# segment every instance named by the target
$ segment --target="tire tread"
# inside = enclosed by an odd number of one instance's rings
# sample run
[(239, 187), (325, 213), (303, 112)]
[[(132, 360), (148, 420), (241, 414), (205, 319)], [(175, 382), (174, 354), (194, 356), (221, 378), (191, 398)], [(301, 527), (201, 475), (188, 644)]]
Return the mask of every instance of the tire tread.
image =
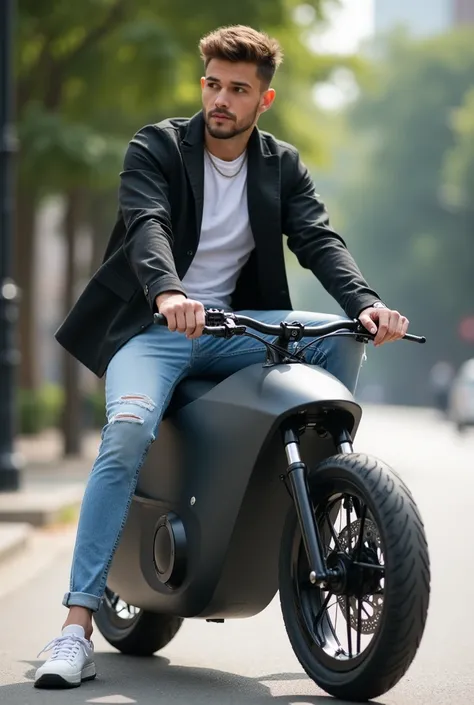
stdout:
[(360, 453), (348, 455), (336, 455), (324, 461), (310, 473), (309, 481), (312, 497), (316, 494), (321, 483), (329, 485), (331, 476), (354, 480), (374, 514), (383, 536), (385, 564), (390, 563), (390, 579), (385, 582), (384, 615), (379, 630), (377, 646), (365, 660), (347, 676), (337, 678), (335, 673), (308, 656), (309, 652), (298, 635), (298, 621), (292, 615), (288, 591), (291, 581), (289, 575), (290, 548), (297, 528), (296, 513), (292, 509), (285, 528), (280, 567), (280, 598), (285, 625), (296, 655), (307, 674), (322, 688), (333, 696), (350, 701), (366, 701), (386, 693), (402, 678), (412, 663), (422, 638), (427, 618), (430, 593), (430, 562), (424, 526), (419, 510), (410, 491), (398, 474), (382, 461)]
[(139, 656), (150, 656), (168, 645), (178, 632), (183, 622), (182, 618), (172, 615), (141, 611), (130, 629), (121, 631), (109, 622), (107, 609), (102, 608), (94, 615), (94, 619), (102, 635), (111, 645), (124, 654)]

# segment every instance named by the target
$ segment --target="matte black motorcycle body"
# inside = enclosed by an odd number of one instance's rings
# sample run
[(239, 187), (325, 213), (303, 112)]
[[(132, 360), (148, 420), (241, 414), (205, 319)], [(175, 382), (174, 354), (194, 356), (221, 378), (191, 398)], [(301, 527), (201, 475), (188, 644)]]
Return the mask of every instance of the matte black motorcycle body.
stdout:
[[(249, 328), (278, 338), (267, 345), (267, 363), (250, 366), (223, 380), (185, 380), (179, 385), (141, 471), (128, 518), (110, 570), (105, 599), (95, 618), (99, 630), (110, 643), (124, 653), (151, 654), (164, 647), (176, 634), (184, 618), (200, 618), (216, 622), (255, 615), (268, 606), (279, 589), (283, 617), (293, 649), (306, 672), (323, 690), (342, 699), (362, 701), (381, 695), (396, 684), (412, 662), (424, 630), (429, 601), (430, 569), (424, 528), (413, 498), (400, 478), (384, 463), (354, 452), (352, 444), (361, 418), (361, 409), (347, 388), (327, 371), (304, 363), (303, 338), (331, 335), (353, 335), (366, 342), (373, 337), (358, 322), (345, 319), (312, 329), (297, 323), (270, 327), (250, 319), (212, 310), (207, 312), (205, 333), (225, 337), (249, 334)], [(342, 611), (343, 635), (339, 634), (331, 610)], [(158, 314), (155, 323), (167, 323)], [(405, 336), (419, 343), (425, 339)]]

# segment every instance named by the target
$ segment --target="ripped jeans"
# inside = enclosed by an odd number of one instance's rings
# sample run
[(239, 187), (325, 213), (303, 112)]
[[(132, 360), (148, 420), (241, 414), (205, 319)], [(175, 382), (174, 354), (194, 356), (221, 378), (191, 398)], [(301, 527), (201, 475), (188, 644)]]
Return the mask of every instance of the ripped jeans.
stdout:
[[(108, 422), (104, 428), (98, 456), (90, 473), (81, 508), (70, 578), (70, 591), (65, 594), (62, 605), (85, 607), (93, 611), (98, 610), (105, 590), (108, 572), (126, 520), (140, 469), (150, 445), (155, 439), (161, 419), (177, 384), (186, 376), (196, 377), (210, 375), (223, 378), (249, 365), (264, 361), (266, 350), (260, 341), (245, 337), (236, 337), (228, 340), (207, 336), (191, 341), (182, 334), (169, 332), (167, 328), (152, 325), (143, 332), (130, 340), (119, 350), (109, 364), (106, 375), (106, 409)], [(322, 366), (338, 378), (353, 392), (355, 390), (365, 346), (350, 337), (332, 338), (320, 340), (307, 351), (307, 362)], [(298, 320), (309, 325), (316, 325), (333, 320), (334, 316), (294, 311), (242, 311), (241, 313), (270, 324)]]

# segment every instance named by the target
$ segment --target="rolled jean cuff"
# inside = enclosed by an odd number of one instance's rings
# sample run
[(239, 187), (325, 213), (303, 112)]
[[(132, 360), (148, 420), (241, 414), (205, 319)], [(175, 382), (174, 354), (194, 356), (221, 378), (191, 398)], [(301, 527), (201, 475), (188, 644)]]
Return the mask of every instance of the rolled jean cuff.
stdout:
[(94, 612), (98, 611), (102, 601), (102, 598), (90, 594), (77, 592), (67, 592), (64, 596), (62, 604), (67, 607), (78, 606), (86, 608)]

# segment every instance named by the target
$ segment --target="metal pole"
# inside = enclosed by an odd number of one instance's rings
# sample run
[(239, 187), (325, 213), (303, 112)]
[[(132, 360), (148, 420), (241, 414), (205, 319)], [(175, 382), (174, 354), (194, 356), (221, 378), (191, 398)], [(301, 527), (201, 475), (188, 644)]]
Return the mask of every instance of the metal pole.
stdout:
[(13, 155), (16, 150), (16, 141), (13, 125), (13, 10), (13, 0), (0, 0), (0, 491), (17, 490), (20, 485), (20, 465), (13, 446), (15, 427), (15, 369), (19, 361), (19, 353), (15, 344), (15, 333), (18, 316), (18, 306), (19, 292), (12, 278), (13, 261), (12, 230), (13, 196)]

